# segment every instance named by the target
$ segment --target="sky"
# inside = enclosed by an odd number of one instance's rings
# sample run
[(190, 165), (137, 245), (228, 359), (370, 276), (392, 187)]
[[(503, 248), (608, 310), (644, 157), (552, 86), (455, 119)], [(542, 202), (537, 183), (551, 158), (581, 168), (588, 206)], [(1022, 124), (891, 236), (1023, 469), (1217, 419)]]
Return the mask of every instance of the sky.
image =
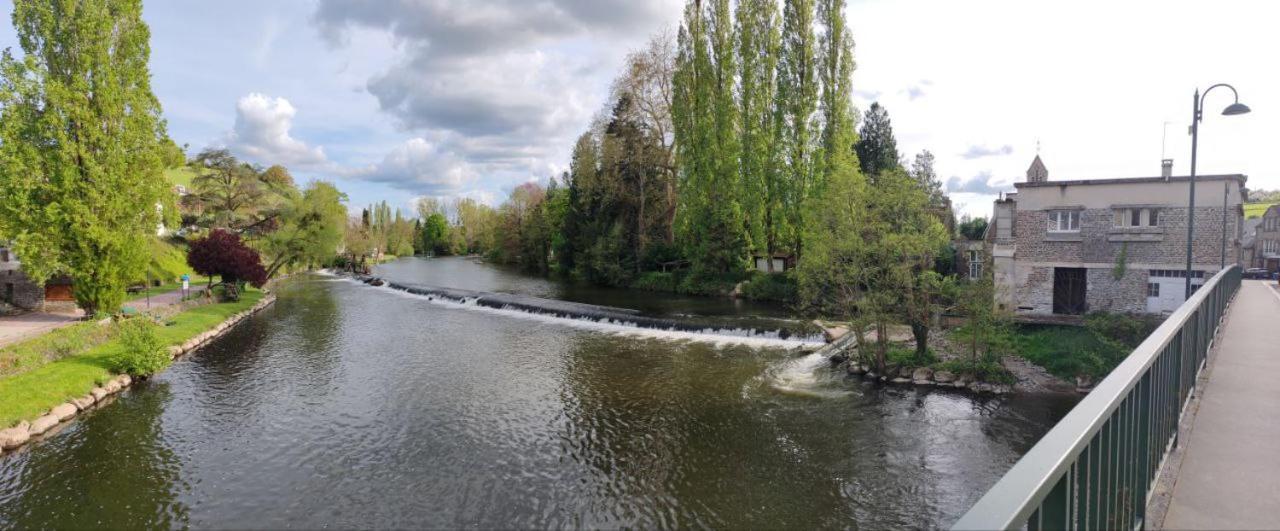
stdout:
[[(192, 154), (208, 146), (225, 146), (244, 159), (265, 165), (284, 164), (301, 180), (331, 180), (349, 195), (352, 209), (383, 200), (408, 212), (418, 197), (471, 197), (496, 205), (519, 183), (546, 180), (566, 169), (572, 142), (607, 105), (607, 91), (629, 51), (640, 48), (653, 33), (678, 27), (683, 0), (219, 0), (149, 0), (143, 13), (152, 30), (152, 87), (162, 103), (171, 136)], [(1280, 102), (1279, 33), (1273, 29), (1280, 7), (1264, 1), (928, 1), (850, 0), (846, 15), (856, 43), (855, 104), (861, 110), (878, 100), (889, 112), (902, 156), (909, 158), (925, 148), (936, 155), (935, 168), (961, 213), (987, 217), (996, 194), (1013, 186), (1038, 152), (1055, 180), (1159, 175), (1161, 158), (1174, 158), (1176, 175), (1189, 172), (1191, 102), (1185, 97), (1216, 83), (1231, 83), (1254, 112), (1241, 116), (1220, 116), (1233, 97), (1225, 87), (1209, 93), (1201, 134), (1198, 173), (1244, 173), (1253, 189), (1280, 189), (1280, 156), (1273, 155)], [(17, 46), (11, 24), (0, 25), (0, 48)], [(11, 4), (0, 7), (8, 21)]]

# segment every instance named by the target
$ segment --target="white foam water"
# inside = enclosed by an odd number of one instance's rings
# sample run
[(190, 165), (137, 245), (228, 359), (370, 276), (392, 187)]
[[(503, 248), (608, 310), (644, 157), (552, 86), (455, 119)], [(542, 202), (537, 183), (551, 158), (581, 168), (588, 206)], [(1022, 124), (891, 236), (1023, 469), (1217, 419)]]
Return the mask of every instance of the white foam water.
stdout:
[(782, 393), (827, 398), (846, 396), (851, 392), (834, 385), (837, 379), (832, 375), (828, 354), (821, 352), (815, 352), (806, 355), (785, 360), (770, 366), (761, 377), (764, 383), (774, 390)]
[[(727, 346), (745, 346), (757, 348), (772, 348), (812, 350), (821, 346), (822, 342), (800, 339), (784, 339), (779, 337), (742, 335), (728, 331), (724, 333), (709, 329), (700, 332), (639, 327), (622, 320), (562, 317), (510, 308), (494, 308), (476, 304), (476, 298), (467, 298), (460, 301), (439, 296), (415, 294), (385, 285), (372, 288), (403, 297), (427, 302), (436, 306), (473, 311), (513, 318), (570, 327), (615, 335), (652, 338), (671, 341), (707, 343), (722, 347)], [(361, 285), (365, 283), (349, 277), (337, 277)]]

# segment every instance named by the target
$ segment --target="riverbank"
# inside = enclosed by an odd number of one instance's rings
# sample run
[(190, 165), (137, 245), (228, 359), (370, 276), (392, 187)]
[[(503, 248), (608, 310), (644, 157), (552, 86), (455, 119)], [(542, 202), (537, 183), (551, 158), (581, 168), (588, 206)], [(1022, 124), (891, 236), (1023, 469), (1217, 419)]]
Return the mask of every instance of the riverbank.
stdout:
[[(23, 347), (26, 343), (38, 341), (53, 345), (55, 353), (59, 345), (82, 346), (81, 350), (0, 379), (0, 428), (0, 451), (11, 450), (81, 411), (87, 410), (108, 396), (128, 386), (131, 380), (119, 377), (110, 371), (108, 360), (123, 347), (118, 340), (111, 338), (87, 346), (83, 339), (53, 336), (90, 333), (102, 334), (103, 325), (87, 323), (73, 330), (59, 330), (11, 347), (7, 351)], [(273, 302), (274, 295), (249, 290), (236, 302), (201, 305), (186, 309), (166, 318), (166, 325), (158, 330), (157, 335), (175, 357), (195, 349), (229, 329), (234, 324)]]

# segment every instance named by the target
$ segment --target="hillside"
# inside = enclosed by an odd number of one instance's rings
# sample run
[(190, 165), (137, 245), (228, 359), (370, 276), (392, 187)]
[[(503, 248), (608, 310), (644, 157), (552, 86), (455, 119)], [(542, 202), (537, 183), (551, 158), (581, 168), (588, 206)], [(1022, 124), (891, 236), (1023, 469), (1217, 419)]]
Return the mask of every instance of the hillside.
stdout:
[(1261, 203), (1245, 203), (1244, 208), (1245, 218), (1248, 219), (1261, 217), (1269, 207), (1276, 204), (1280, 204), (1280, 202), (1265, 202)]
[(180, 185), (190, 189), (191, 185), (191, 182), (196, 173), (189, 168), (182, 165), (182, 167), (166, 169), (164, 173), (166, 178), (174, 185)]

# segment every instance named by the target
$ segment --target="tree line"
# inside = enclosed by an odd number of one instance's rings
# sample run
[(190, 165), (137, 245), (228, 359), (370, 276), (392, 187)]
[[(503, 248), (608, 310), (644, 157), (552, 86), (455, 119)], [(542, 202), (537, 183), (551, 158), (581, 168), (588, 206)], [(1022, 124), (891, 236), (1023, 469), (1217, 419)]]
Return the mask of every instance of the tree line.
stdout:
[[(927, 348), (929, 325), (951, 283), (935, 262), (948, 257), (950, 213), (929, 152), (918, 153), (908, 165), (899, 154), (886, 108), (874, 102), (859, 121), (852, 102), (853, 39), (846, 24), (844, 0), (689, 0), (677, 34), (660, 33), (629, 57), (612, 85), (608, 105), (574, 143), (569, 170), (549, 179), (549, 185), (521, 184), (497, 209), (473, 202), (444, 205), (430, 198), (420, 206), (420, 242), (436, 254), (478, 253), (537, 272), (563, 275), (599, 284), (700, 293), (724, 293), (735, 287), (785, 285), (781, 292), (803, 310), (852, 320), (869, 348), (883, 360), (890, 323), (910, 323), (920, 349)], [(752, 256), (782, 257), (799, 267), (782, 275), (752, 273)]]

